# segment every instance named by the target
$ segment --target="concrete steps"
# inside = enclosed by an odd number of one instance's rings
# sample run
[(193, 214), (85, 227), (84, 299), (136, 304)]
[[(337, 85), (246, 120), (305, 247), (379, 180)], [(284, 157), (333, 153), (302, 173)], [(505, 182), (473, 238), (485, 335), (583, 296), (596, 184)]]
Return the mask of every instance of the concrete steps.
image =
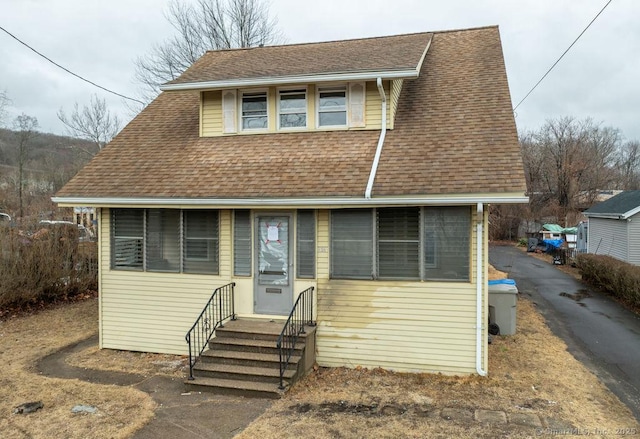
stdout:
[[(310, 369), (315, 359), (315, 327), (309, 327), (306, 334), (301, 334), (283, 377), (285, 389), (279, 389), (280, 377), (279, 350), (275, 347), (284, 323), (283, 321), (259, 321), (243, 319), (226, 322), (224, 328), (218, 328), (214, 337), (209, 341), (209, 349), (205, 350), (193, 369), (194, 380), (185, 380), (186, 387), (191, 390), (265, 398), (278, 398), (294, 383), (296, 379)], [(309, 340), (313, 340), (311, 352), (307, 351)]]

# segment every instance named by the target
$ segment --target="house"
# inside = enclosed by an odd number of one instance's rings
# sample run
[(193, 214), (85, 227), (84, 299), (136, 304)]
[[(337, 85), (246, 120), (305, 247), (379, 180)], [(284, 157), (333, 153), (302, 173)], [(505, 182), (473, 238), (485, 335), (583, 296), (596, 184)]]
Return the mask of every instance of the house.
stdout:
[(583, 214), (588, 217), (588, 235), (587, 244), (589, 253), (608, 255), (632, 264), (640, 265), (640, 190), (622, 192), (586, 210)]
[(178, 78), (162, 86), (164, 91), (54, 197), (61, 206), (95, 207), (99, 225), (100, 347), (149, 352), (186, 354), (185, 337), (215, 288), (234, 283), (234, 313), (240, 319), (285, 320), (300, 292), (314, 288), (313, 305), (317, 363), (322, 366), (379, 367), (396, 370), (484, 375), (487, 370), (488, 271), (487, 205), (527, 202), (524, 173), (497, 26), (473, 29), (207, 52)]

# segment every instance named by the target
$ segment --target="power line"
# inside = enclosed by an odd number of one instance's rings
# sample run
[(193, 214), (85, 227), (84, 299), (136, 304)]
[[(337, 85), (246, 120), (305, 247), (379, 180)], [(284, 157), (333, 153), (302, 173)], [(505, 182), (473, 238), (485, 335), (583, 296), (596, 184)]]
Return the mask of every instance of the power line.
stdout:
[(129, 97), (125, 95), (121, 94), (95, 83), (73, 72), (61, 65), (57, 63), (32, 47), (5, 29), (0, 25), (0, 30), (1, 30), (20, 43), (38, 55), (59, 68), (83, 81), (88, 83), (109, 93), (116, 95), (125, 99), (140, 103), (140, 104), (145, 105), (145, 103), (137, 99)]
[(542, 77), (531, 89), (519, 103), (513, 108), (514, 113), (517, 109), (528, 97), (546, 77), (555, 67), (582, 36), (587, 30), (603, 12), (613, 0), (609, 0), (604, 6), (598, 13), (584, 29), (573, 42), (555, 62), (547, 71)]

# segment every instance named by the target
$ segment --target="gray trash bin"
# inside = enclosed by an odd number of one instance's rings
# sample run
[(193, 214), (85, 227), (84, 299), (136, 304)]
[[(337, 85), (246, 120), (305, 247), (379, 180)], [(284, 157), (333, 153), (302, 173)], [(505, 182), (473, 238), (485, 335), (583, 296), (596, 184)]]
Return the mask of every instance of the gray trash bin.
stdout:
[(499, 280), (489, 281), (489, 322), (496, 324), (499, 328), (499, 335), (513, 335), (516, 331), (516, 313), (517, 295), (518, 291), (514, 280), (510, 279), (503, 279)]

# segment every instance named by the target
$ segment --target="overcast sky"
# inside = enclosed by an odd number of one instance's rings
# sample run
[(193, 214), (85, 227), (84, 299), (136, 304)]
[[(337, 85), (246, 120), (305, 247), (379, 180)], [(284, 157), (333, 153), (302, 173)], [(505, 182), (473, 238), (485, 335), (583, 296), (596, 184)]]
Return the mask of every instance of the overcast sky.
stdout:
[[(609, 0), (455, 0), (439, 1), (417, 0), (271, 0), (270, 12), (277, 18), (288, 43), (323, 41), (416, 32), (499, 25), (513, 104), (518, 103)], [(139, 86), (134, 80), (134, 60), (171, 35), (172, 30), (165, 17), (168, 0), (0, 0), (0, 25), (48, 57), (72, 71), (105, 87), (129, 96), (137, 97)], [(516, 121), (520, 132), (539, 128), (546, 119), (564, 116), (591, 117), (598, 123), (620, 129), (626, 140), (640, 140), (640, 27), (637, 22), (640, 15), (640, 2), (636, 0), (614, 0), (565, 57), (517, 111)], [(37, 117), (42, 131), (64, 134), (64, 128), (55, 113), (61, 108), (70, 113), (76, 101), (81, 105), (88, 103), (92, 94), (106, 99), (110, 109), (127, 122), (132, 116), (122, 100), (81, 81), (44, 60), (0, 30), (0, 90), (4, 90), (12, 101), (4, 124), (10, 127), (15, 116), (22, 113)]]

